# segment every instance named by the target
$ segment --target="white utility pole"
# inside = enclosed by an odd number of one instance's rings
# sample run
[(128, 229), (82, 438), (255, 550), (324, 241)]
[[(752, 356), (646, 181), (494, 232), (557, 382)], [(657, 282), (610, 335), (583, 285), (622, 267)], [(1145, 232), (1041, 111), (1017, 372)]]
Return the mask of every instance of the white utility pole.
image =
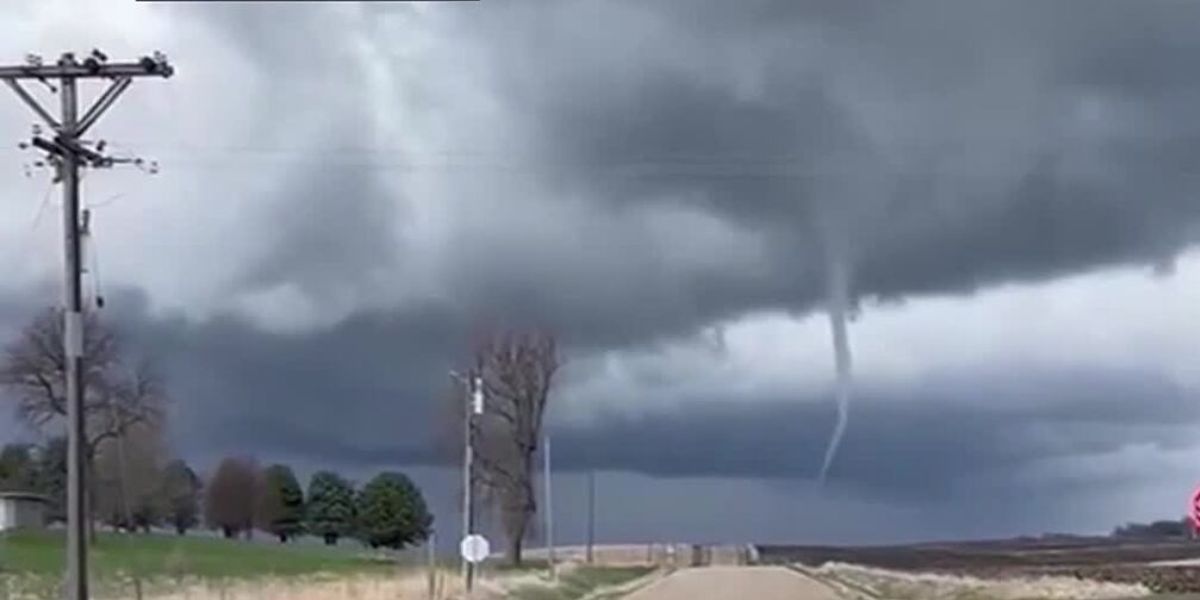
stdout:
[[(83, 398), (84, 388), (82, 362), (84, 358), (83, 305), (81, 278), (80, 167), (104, 168), (119, 163), (140, 161), (116, 159), (102, 155), (103, 143), (96, 144), (96, 150), (86, 147), (82, 136), (132, 83), (133, 78), (149, 76), (170, 77), (174, 70), (160, 53), (133, 62), (109, 63), (104, 53), (94, 50), (88, 58), (78, 62), (73, 53), (64, 53), (55, 65), (43, 65), (40, 57), (30, 55), (25, 66), (0, 66), (0, 78), (43, 120), (53, 133), (51, 140), (35, 135), (29, 145), (47, 153), (47, 163), (57, 168), (56, 180), (63, 183), (65, 298), (63, 340), (68, 444), (66, 597), (70, 600), (88, 599), (86, 480), (83, 457), (86, 437)], [(81, 79), (106, 79), (112, 83), (95, 101), (82, 117), (78, 116), (77, 82)], [(20, 83), (30, 80), (42, 83), (60, 95), (61, 120), (56, 120)], [(51, 82), (58, 82), (57, 91)]]
[(550, 576), (552, 580), (557, 580), (553, 534), (552, 480), (551, 475), (551, 451), (550, 438), (548, 434), (544, 436), (543, 456), (544, 476), (543, 476), (545, 521), (547, 554), (547, 558)]
[(593, 563), (594, 559), (595, 514), (595, 470), (589, 470), (588, 475), (588, 501), (587, 505), (588, 509), (587, 530), (586, 561), (589, 564)]
[[(463, 538), (474, 534), (474, 517), (473, 494), (474, 485), (473, 468), (474, 461), (473, 436), (473, 417), (483, 413), (484, 399), (482, 378), (473, 374), (465, 378), (452, 370), (449, 375), (463, 384), (467, 390), (464, 420), (464, 454), (463, 477), (464, 492), (463, 503)], [(472, 592), (474, 576), (474, 564), (464, 558), (463, 563), (464, 584), (467, 593)]]

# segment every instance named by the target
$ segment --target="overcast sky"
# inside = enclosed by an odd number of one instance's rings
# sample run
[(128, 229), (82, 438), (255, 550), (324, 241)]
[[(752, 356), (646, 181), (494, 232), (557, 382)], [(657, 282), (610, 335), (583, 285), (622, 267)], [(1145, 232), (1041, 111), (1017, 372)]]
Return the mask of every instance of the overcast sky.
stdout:
[[(107, 295), (103, 317), (124, 331), (134, 351), (157, 358), (171, 379), (173, 447), (202, 467), (231, 452), (363, 475), (387, 467), (407, 468), (427, 483), (440, 515), (452, 515), (454, 478), (435, 448), (449, 368), (462, 364), (471, 335), (485, 325), (540, 326), (558, 332), (567, 358), (548, 417), (560, 467), (564, 520), (577, 525), (583, 470), (603, 471), (603, 537), (848, 542), (1108, 529), (1119, 521), (1179, 516), (1200, 476), (1200, 250), (1200, 110), (1200, 4), (1170, 1), (689, 2), (247, 3), (20, 0), (0, 24), (0, 62), (98, 47), (120, 60), (162, 49), (178, 70), (171, 80), (139, 80), (93, 131), (117, 153), (156, 159), (158, 175), (127, 169), (87, 173), (84, 198), (94, 209), (95, 253), (87, 288)], [(60, 296), (58, 191), (15, 143), (28, 137), (33, 115), (12, 96), (0, 108), (0, 227), (0, 333), (7, 339), (38, 309)], [(834, 419), (832, 347), (825, 307), (827, 270), (834, 256), (848, 264), (856, 317), (850, 325), (855, 381), (847, 436), (823, 489), (814, 482)]]

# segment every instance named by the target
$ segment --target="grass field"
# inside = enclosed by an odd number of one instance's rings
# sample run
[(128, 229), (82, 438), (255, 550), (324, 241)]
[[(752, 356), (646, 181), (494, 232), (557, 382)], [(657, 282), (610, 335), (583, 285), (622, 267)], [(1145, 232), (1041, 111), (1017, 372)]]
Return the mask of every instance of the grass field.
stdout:
[[(101, 597), (123, 598), (135, 596), (129, 590), (144, 590), (148, 597), (179, 589), (216, 587), (221, 598), (238, 598), (230, 590), (238, 587), (272, 585), (300, 579), (394, 579), (401, 567), (407, 567), (419, 559), (414, 555), (397, 554), (387, 555), (372, 554), (353, 544), (335, 547), (307, 544), (278, 544), (266, 542), (228, 540), (204, 536), (138, 535), (100, 533), (90, 549), (90, 578), (94, 592)], [(6, 598), (53, 598), (61, 581), (65, 557), (63, 532), (22, 532), (0, 535), (0, 595)], [(372, 590), (380, 586), (371, 583)]]
[[(146, 577), (171, 576), (242, 578), (266, 575), (292, 575), (310, 573), (380, 572), (395, 568), (397, 563), (350, 547), (329, 547), (314, 545), (260, 543), (193, 536), (100, 534), (91, 549), (93, 578), (136, 575)], [(54, 575), (62, 572), (64, 561), (64, 538), (60, 532), (28, 532), (0, 536), (0, 574)]]
[[(254, 541), (228, 540), (206, 536), (136, 535), (101, 533), (91, 547), (91, 578), (94, 597), (106, 599), (187, 600), (394, 600), (398, 598), (427, 598), (430, 573), (425, 567), (423, 551), (381, 554), (372, 552), (352, 542), (335, 547), (312, 544), (280, 544), (264, 540)], [(24, 532), (0, 535), (0, 597), (4, 600), (56, 598), (64, 566), (64, 539), (61, 532)], [(565, 569), (557, 585), (537, 581), (546, 568), (544, 561), (533, 561), (516, 570), (495, 563), (486, 570), (500, 587), (511, 590), (506, 580), (518, 588), (512, 597), (530, 600), (575, 600), (601, 588), (630, 581), (651, 571), (648, 567), (582, 567)], [(455, 566), (445, 563), (435, 577), (443, 598), (456, 592), (460, 584)]]

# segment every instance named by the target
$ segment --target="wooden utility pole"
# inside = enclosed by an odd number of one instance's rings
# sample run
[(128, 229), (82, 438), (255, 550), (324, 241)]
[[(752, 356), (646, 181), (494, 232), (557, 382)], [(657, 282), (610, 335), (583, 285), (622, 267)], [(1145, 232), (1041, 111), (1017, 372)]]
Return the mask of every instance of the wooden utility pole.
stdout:
[[(43, 65), (40, 57), (30, 55), (23, 66), (0, 66), (0, 77), (49, 127), (53, 135), (49, 140), (36, 133), (29, 145), (46, 153), (48, 163), (56, 168), (55, 181), (63, 184), (65, 299), (63, 340), (68, 443), (66, 597), (70, 600), (88, 599), (86, 480), (84, 455), (86, 439), (83, 399), (85, 384), (83, 380), (83, 301), (81, 281), (80, 167), (107, 168), (119, 163), (141, 163), (135, 159), (117, 159), (103, 155), (103, 141), (91, 149), (83, 136), (130, 85), (134, 77), (156, 76), (165, 78), (173, 75), (173, 69), (161, 53), (132, 62), (110, 63), (104, 53), (94, 50), (89, 57), (79, 62), (73, 53), (64, 53), (55, 65)], [(83, 79), (104, 79), (112, 82), (81, 118), (78, 114), (78, 81)], [(60, 97), (60, 119), (55, 119), (20, 83), (31, 80), (44, 84)]]

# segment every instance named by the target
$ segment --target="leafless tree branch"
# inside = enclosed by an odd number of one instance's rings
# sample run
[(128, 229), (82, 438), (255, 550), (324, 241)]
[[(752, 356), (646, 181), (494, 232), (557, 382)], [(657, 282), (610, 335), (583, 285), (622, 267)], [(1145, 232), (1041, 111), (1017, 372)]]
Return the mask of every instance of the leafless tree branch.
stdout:
[[(98, 445), (103, 441), (124, 435), (132, 426), (139, 424), (157, 425), (163, 418), (166, 395), (156, 372), (145, 361), (130, 369), (124, 364), (118, 337), (93, 314), (86, 314), (84, 321), (84, 409), (88, 456), (94, 456)], [(35, 428), (43, 430), (60, 421), (67, 413), (65, 397), (65, 359), (63, 347), (63, 321), (61, 310), (51, 309), (40, 313), (4, 351), (0, 359), (0, 386), (7, 388), (20, 416)]]
[(473, 445), (481, 482), (489, 488), (485, 497), (496, 502), (508, 539), (508, 556), (515, 563), (520, 563), (522, 544), (536, 510), (533, 482), (532, 460), (540, 444), (543, 417), (550, 395), (552, 381), (561, 365), (554, 336), (538, 331), (507, 331), (484, 337), (474, 351), (475, 372), (482, 378), (486, 407), (472, 428)]

